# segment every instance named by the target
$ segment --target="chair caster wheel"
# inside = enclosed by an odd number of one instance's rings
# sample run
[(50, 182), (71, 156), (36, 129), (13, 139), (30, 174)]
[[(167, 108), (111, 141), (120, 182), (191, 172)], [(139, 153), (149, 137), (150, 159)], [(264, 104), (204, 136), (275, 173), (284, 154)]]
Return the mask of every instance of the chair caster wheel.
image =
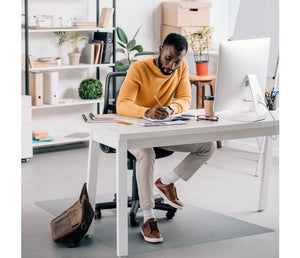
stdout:
[(171, 219), (175, 216), (175, 212), (177, 211), (168, 211), (166, 214), (167, 219)]
[(139, 222), (140, 221), (136, 220), (135, 216), (133, 217), (134, 216), (130, 216), (130, 222), (131, 226), (135, 227), (139, 225)]
[(94, 218), (96, 219), (100, 219), (102, 214), (101, 215), (101, 210), (95, 210)]

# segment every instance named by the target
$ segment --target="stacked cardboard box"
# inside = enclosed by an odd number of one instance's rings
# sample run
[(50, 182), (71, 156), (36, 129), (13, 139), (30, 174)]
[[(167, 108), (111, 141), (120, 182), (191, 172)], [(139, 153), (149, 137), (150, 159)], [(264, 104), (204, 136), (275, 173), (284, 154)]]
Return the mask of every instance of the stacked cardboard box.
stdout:
[[(167, 35), (172, 32), (180, 34), (184, 36), (195, 32), (205, 26), (210, 26), (210, 14), (211, 2), (162, 2), (162, 17), (161, 40), (162, 42)], [(212, 45), (212, 42), (210, 42), (210, 50)]]

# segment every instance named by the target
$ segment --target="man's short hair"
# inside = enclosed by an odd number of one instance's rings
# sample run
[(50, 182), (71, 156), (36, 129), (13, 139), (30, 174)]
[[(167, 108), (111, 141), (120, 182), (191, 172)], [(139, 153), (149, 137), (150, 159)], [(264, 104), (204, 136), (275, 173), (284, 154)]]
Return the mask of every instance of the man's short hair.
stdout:
[(188, 51), (188, 45), (187, 41), (185, 37), (179, 34), (175, 33), (169, 33), (165, 39), (164, 39), (162, 47), (173, 45), (178, 52), (182, 52), (184, 50)]

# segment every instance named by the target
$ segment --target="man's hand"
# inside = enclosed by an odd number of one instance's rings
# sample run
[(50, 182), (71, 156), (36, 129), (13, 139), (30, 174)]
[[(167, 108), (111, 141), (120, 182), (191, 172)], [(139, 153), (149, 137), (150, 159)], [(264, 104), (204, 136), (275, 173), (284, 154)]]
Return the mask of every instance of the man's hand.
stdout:
[(149, 109), (145, 112), (145, 117), (152, 119), (164, 119), (168, 117), (169, 115), (169, 114), (166, 109), (165, 107), (160, 106), (156, 106), (156, 107)]

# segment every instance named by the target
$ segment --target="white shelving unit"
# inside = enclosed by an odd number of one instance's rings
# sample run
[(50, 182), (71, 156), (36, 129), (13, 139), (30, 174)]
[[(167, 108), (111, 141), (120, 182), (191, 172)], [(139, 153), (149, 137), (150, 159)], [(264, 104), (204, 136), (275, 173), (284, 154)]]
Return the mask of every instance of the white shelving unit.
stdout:
[(32, 144), (33, 148), (46, 147), (50, 147), (50, 146), (68, 144), (75, 143), (84, 142), (89, 140), (89, 136), (80, 138), (70, 137), (66, 137), (66, 135), (55, 135), (51, 137), (54, 139), (54, 140), (50, 142), (44, 142), (34, 143)]
[(63, 107), (74, 106), (82, 105), (93, 104), (97, 103), (102, 104), (104, 103), (103, 97), (99, 98), (101, 99), (90, 100), (78, 99), (72, 99), (72, 102), (68, 103), (61, 104), (55, 105), (47, 105), (45, 104), (41, 106), (32, 106), (32, 110), (38, 109), (55, 108)]
[[(80, 63), (82, 64), (74, 65), (65, 65), (49, 67), (39, 67), (29, 68), (29, 71), (42, 71), (59, 70), (67, 70), (82, 69), (93, 68), (100, 67), (98, 68), (105, 67), (112, 67), (116, 65), (112, 63), (110, 64), (88, 64)], [(22, 68), (22, 70), (25, 70), (25, 68)]]
[[(101, 28), (97, 27), (83, 28), (85, 27), (77, 28), (70, 28), (66, 27), (68, 28), (48, 28), (30, 29), (29, 27), (28, 32), (31, 33), (49, 32), (55, 32), (64, 31), (68, 32), (83, 31), (94, 31), (109, 32), (115, 29), (113, 28)], [(22, 32), (25, 32), (25, 29), (22, 29)]]
[[(103, 98), (90, 100), (80, 99), (75, 91), (79, 84), (74, 82), (73, 75), (77, 75), (77, 79), (83, 76), (80, 80), (87, 79), (83, 74), (90, 74), (90, 70), (94, 75), (87, 78), (96, 78), (100, 79), (100, 70), (104, 68), (109, 69), (114, 69), (115, 53), (113, 53), (113, 59), (112, 63), (106, 64), (89, 64), (81, 63), (77, 65), (72, 65), (64, 64), (60, 66), (42, 67), (36, 67), (30, 68), (29, 65), (28, 55), (31, 54), (29, 50), (29, 41), (34, 40), (35, 45), (38, 45), (40, 34), (42, 40), (46, 34), (48, 37), (52, 37), (51, 33), (60, 31), (73, 32), (82, 31), (90, 34), (94, 32), (111, 32), (115, 33), (115, 12), (113, 15), (113, 26), (108, 28), (91, 27), (73, 28), (45, 28), (37, 27), (33, 28), (28, 26), (28, 0), (24, 0), (25, 18), (25, 26), (22, 30), (22, 36), (24, 37), (25, 49), (25, 66), (21, 69), (25, 76), (25, 94), (29, 95), (29, 72), (40, 71), (58, 71), (65, 81), (67, 72), (70, 77), (69, 87), (73, 87), (73, 91), (69, 92), (70, 96), (66, 95), (61, 96), (64, 99), (72, 99), (72, 101), (64, 104), (53, 105), (31, 106), (32, 122), (32, 130), (36, 129), (47, 130), (54, 141), (32, 143), (32, 148), (46, 147), (50, 146), (67, 144), (86, 141), (90, 139), (82, 123), (81, 114), (89, 112), (100, 112), (100, 105), (104, 102)], [(94, 0), (96, 4), (96, 21), (99, 21), (100, 9), (100, 0)], [(47, 48), (49, 48), (49, 56), (51, 56), (51, 50), (56, 48), (52, 40), (49, 44), (47, 40)], [(116, 0), (112, 0), (112, 8), (115, 8)], [(37, 49), (43, 49), (43, 45)], [(101, 80), (103, 84), (105, 83)]]

